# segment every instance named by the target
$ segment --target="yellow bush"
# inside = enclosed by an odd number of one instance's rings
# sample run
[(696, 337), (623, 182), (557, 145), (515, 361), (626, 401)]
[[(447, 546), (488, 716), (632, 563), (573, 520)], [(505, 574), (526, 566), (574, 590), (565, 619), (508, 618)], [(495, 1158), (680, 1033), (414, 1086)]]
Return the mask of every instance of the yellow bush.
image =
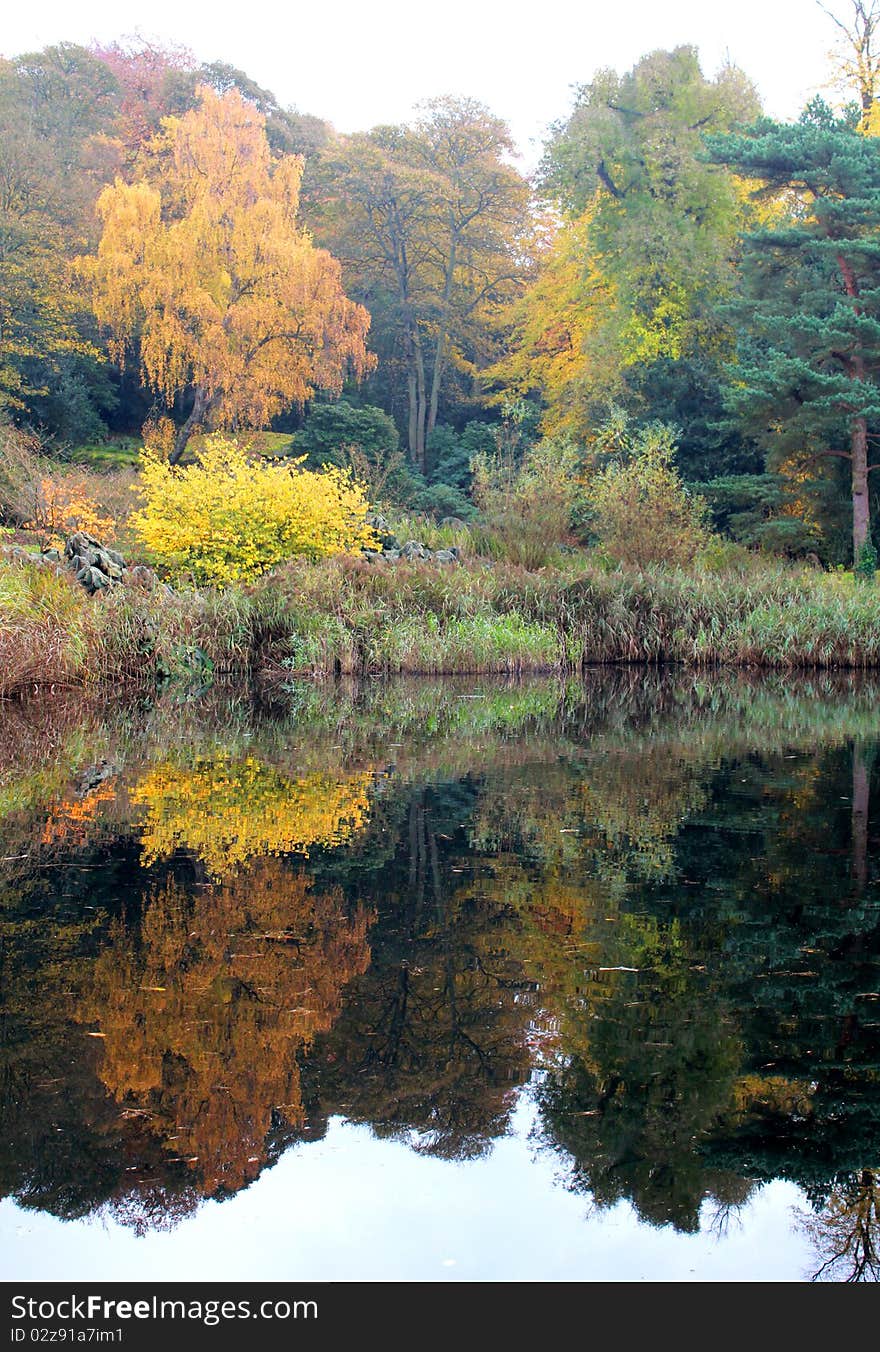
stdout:
[(191, 577), (195, 583), (221, 585), (254, 576), (295, 555), (313, 558), (356, 551), (376, 541), (365, 520), (369, 507), (362, 488), (349, 474), (333, 468), (314, 473), (300, 468), (302, 462), (270, 463), (251, 457), (233, 441), (217, 435), (207, 438), (192, 465), (172, 467), (156, 453), (144, 451), (140, 491), (146, 505), (130, 521), (151, 557), (176, 577)]

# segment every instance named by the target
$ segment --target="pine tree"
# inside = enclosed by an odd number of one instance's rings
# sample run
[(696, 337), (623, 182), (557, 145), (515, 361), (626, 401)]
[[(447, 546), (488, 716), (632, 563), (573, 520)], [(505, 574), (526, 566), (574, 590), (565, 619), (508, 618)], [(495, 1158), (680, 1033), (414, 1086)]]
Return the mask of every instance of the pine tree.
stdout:
[(744, 134), (707, 138), (713, 159), (758, 184), (756, 194), (777, 202), (777, 223), (749, 233), (744, 240), (738, 303), (739, 356), (728, 397), (729, 409), (769, 447), (771, 464), (794, 461), (806, 470), (827, 456), (850, 461), (854, 563), (872, 558), (868, 485), (870, 444), (880, 430), (880, 143), (857, 132), (854, 114), (839, 119), (817, 99), (795, 125), (762, 120)]

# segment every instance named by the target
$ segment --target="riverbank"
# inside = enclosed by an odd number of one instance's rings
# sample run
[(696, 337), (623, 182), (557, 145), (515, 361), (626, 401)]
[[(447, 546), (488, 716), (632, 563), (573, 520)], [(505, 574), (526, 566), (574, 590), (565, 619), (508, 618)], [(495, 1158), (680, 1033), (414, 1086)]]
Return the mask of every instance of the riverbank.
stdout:
[(565, 566), (532, 571), (507, 563), (472, 560), (449, 566), (414, 560), (389, 564), (351, 557), (291, 562), (252, 584), (223, 590), (173, 591), (157, 585), (121, 585), (92, 597), (67, 574), (19, 559), (0, 564), (0, 694), (8, 696), (30, 687), (234, 676), (277, 685), (297, 677), (322, 678), (335, 675), (572, 673), (602, 663), (677, 663), (695, 667), (880, 668), (880, 586), (851, 576), (770, 562), (725, 571), (605, 570), (586, 553), (573, 555)]

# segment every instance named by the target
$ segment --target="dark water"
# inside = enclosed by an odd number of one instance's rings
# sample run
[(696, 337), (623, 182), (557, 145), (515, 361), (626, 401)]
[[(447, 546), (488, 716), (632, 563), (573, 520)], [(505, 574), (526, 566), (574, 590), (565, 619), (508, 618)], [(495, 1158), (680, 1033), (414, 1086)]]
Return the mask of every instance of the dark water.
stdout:
[(880, 1269), (880, 913), (878, 907), (880, 686), (855, 679), (704, 679), (611, 669), (582, 684), (415, 683), (294, 691), (269, 710), (221, 692), (94, 706), (60, 695), (0, 710), (0, 1235), (4, 1278), (712, 1279), (876, 1280)]

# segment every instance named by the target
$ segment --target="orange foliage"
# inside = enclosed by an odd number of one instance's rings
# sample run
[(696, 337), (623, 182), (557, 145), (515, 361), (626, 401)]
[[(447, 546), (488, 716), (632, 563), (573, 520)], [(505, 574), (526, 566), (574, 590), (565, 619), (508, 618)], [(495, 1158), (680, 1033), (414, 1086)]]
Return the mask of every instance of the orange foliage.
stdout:
[(316, 386), (338, 392), (348, 368), (360, 376), (372, 362), (364, 348), (370, 315), (344, 296), (338, 260), (315, 246), (297, 222), (302, 157), (271, 158), (263, 116), (234, 89), (221, 96), (205, 85), (199, 89), (200, 106), (179, 118), (163, 118), (163, 132), (152, 142), (150, 180), (107, 186), (97, 202), (104, 229), (96, 258), (79, 260), (82, 271), (91, 284), (96, 317), (112, 331), (112, 347), (118, 358), (138, 335), (146, 380), (170, 405), (187, 389), (195, 393), (195, 422), (220, 427), (265, 427), (276, 413), (311, 396)]
[(171, 882), (154, 896), (138, 936), (119, 924), (109, 945), (94, 963), (79, 1013), (80, 1022), (98, 1024), (103, 1050), (99, 1076), (127, 1115), (143, 1117), (172, 1159), (187, 1162), (205, 1195), (236, 1191), (255, 1178), (267, 1159), (267, 1140), (276, 1112), (292, 1127), (304, 1122), (298, 1059), (318, 1033), (327, 1031), (338, 1015), (343, 987), (369, 965), (368, 927), (374, 917), (361, 906), (350, 916), (338, 891), (315, 896), (309, 879), (278, 860), (263, 860), (225, 886), (204, 888), (195, 898)]
[(55, 540), (60, 540), (76, 531), (84, 531), (102, 540), (112, 538), (114, 533), (114, 519), (102, 509), (93, 496), (88, 477), (85, 473), (68, 472), (42, 478), (38, 490), (38, 508), (35, 520), (29, 524), (34, 528), (47, 531)]
[(63, 842), (69, 845), (85, 845), (102, 816), (105, 805), (115, 802), (117, 798), (116, 777), (104, 782), (81, 797), (63, 800), (52, 809), (46, 821), (41, 836), (41, 844), (50, 845)]

